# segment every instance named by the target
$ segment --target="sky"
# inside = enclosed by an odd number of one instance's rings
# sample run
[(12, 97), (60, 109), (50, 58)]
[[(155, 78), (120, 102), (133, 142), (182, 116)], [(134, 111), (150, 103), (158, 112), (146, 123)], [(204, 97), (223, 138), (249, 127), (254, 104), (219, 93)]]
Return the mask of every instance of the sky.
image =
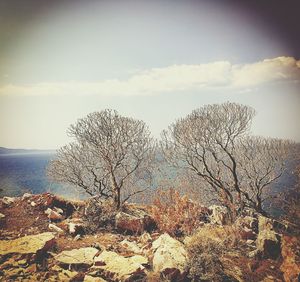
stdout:
[(204, 105), (229, 101), (245, 104), (254, 108), (257, 114), (253, 121), (252, 134), (290, 139), (300, 142), (300, 26), (298, 22), (299, 1), (293, 0), (234, 1), (230, 0), (184, 0), (151, 0), (96, 1), (82, 0), (29, 0), (25, 1), (9, 0), (0, 0), (0, 147), (42, 149), (57, 149), (71, 141), (66, 133), (68, 126), (91, 112), (100, 111), (107, 108), (116, 109), (120, 114), (144, 120), (155, 137), (159, 138), (160, 132), (177, 119)]

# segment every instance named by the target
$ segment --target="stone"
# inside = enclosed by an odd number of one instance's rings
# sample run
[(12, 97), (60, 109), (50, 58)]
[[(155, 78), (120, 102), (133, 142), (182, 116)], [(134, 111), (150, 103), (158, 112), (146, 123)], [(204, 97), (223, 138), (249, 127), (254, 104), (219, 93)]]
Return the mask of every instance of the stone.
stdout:
[(34, 207), (37, 205), (34, 201), (31, 201), (30, 204), (33, 208)]
[(126, 239), (124, 239), (124, 240), (120, 242), (120, 245), (127, 250), (134, 253), (138, 254), (142, 254), (142, 251), (140, 247), (134, 242), (129, 241)]
[(1, 213), (0, 214), (0, 220), (4, 219), (5, 217), (5, 215)]
[(281, 252), (281, 236), (273, 230), (273, 220), (263, 216), (259, 216), (259, 222), (258, 224), (259, 228), (257, 237), (256, 242), (256, 246), (259, 253), (265, 258), (276, 259), (280, 256)]
[(152, 245), (153, 257), (153, 266), (154, 272), (158, 272), (164, 274), (172, 273), (174, 281), (176, 281), (176, 277), (173, 276), (176, 275), (178, 280), (180, 277), (184, 276), (187, 268), (188, 258), (187, 260), (188, 255), (186, 250), (183, 244), (169, 235), (165, 233), (160, 236), (159, 238), (154, 241)]
[(83, 265), (90, 266), (93, 264), (93, 260), (95, 256), (99, 251), (98, 249), (90, 247), (86, 247), (86, 248), (75, 249), (66, 251), (64, 251), (55, 256), (55, 260), (59, 262), (60, 263), (70, 265)]
[(100, 255), (95, 257), (94, 262), (95, 260), (95, 266), (102, 271), (104, 277), (107, 277), (113, 281), (139, 281), (146, 276), (145, 269), (145, 265), (148, 265), (148, 259), (142, 256), (138, 255), (127, 257), (126, 258), (114, 252), (110, 251), (103, 251)]
[(22, 197), (22, 200), (24, 200), (29, 198), (33, 195), (29, 193), (24, 193)]
[(96, 277), (89, 275), (85, 275), (83, 282), (107, 282), (107, 281), (100, 277)]
[(74, 236), (78, 234), (84, 235), (83, 234), (85, 233), (84, 228), (84, 224), (82, 220), (83, 219), (77, 218), (73, 218), (75, 219), (71, 219), (71, 221), (67, 222), (68, 230), (70, 234)]
[(230, 215), (227, 208), (223, 206), (215, 205), (213, 205), (208, 208), (210, 210), (211, 214), (209, 217), (211, 223), (219, 225), (222, 225), (230, 223)]
[(49, 224), (48, 227), (50, 230), (58, 233), (64, 233), (64, 231), (59, 227), (53, 224)]
[(56, 207), (52, 208), (55, 209), (53, 210), (62, 215), (63, 214), (63, 210), (60, 208)]
[(35, 254), (38, 252), (47, 251), (52, 248), (55, 244), (55, 238), (53, 234), (54, 233), (48, 232), (47, 232), (35, 235), (30, 235), (22, 237), (17, 239), (11, 240), (0, 240), (0, 255), (13, 254), (11, 253), (24, 254)]
[(7, 205), (5, 206), (10, 206), (11, 204), (15, 202), (15, 198), (13, 197), (3, 197), (2, 200), (3, 204)]
[(63, 219), (63, 216), (57, 212), (51, 209), (52, 208), (47, 208), (47, 211), (46, 209), (45, 214), (47, 214), (49, 219), (52, 221), (58, 221)]

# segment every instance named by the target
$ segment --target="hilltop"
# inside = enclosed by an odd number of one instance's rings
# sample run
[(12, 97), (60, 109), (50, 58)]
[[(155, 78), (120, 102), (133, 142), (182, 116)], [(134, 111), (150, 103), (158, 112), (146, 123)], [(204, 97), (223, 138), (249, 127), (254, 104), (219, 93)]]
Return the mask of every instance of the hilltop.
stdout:
[[(120, 211), (116, 211), (107, 206), (97, 210), (90, 200), (82, 201), (72, 201), (46, 193), (37, 195), (27, 194), (15, 198), (5, 197), (0, 200), (1, 231), (0, 238), (0, 273), (1, 281), (206, 281), (297, 281), (300, 270), (299, 241), (292, 227), (282, 223), (251, 212), (242, 216), (233, 224), (229, 224), (225, 210), (221, 206), (199, 207), (192, 214), (198, 218), (193, 221), (195, 231), (188, 229), (190, 219), (184, 222), (176, 221), (186, 207), (196, 207), (190, 200), (182, 200), (175, 216), (171, 217), (169, 210), (158, 210), (159, 206), (127, 204)], [(169, 216), (168, 226), (161, 215)]]

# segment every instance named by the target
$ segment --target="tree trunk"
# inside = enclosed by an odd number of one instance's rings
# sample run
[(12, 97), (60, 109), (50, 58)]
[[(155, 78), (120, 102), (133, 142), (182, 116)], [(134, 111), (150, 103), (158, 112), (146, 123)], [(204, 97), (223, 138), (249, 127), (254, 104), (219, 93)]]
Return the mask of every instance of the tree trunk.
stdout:
[(111, 182), (113, 193), (113, 197), (114, 203), (118, 211), (120, 209), (121, 205), (120, 193), (120, 189), (117, 184), (116, 180), (113, 174), (111, 176)]

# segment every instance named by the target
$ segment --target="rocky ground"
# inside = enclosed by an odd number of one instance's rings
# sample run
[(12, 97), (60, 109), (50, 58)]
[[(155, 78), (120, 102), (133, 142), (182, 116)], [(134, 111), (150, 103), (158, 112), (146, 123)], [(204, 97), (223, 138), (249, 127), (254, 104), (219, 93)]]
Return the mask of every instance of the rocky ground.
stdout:
[[(81, 201), (70, 201), (48, 193), (37, 195), (25, 194), (21, 197), (15, 198), (5, 197), (0, 200), (0, 281), (262, 281), (266, 282), (277, 281), (299, 281), (300, 267), (300, 249), (299, 238), (285, 224), (250, 212), (239, 218), (233, 226), (225, 225), (227, 220), (226, 211), (218, 206), (210, 207), (208, 215), (202, 226), (190, 236), (173, 237), (156, 228), (157, 225), (146, 206), (128, 205), (124, 210), (114, 214), (113, 226), (91, 230), (90, 222), (86, 216), (88, 203)], [(221, 276), (198, 275), (196, 271), (208, 271), (212, 266), (217, 268), (222, 272)], [(218, 262), (215, 267), (211, 262), (211, 243), (218, 248)], [(207, 247), (207, 256), (202, 250), (200, 263), (194, 251), (199, 243)]]

